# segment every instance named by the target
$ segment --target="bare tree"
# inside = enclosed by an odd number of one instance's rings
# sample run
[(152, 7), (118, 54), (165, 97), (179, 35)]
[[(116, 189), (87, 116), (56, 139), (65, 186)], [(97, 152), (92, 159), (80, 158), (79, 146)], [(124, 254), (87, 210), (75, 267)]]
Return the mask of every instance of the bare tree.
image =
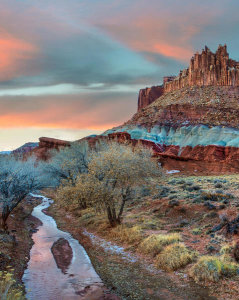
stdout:
[(55, 150), (51, 152), (52, 159), (50, 161), (43, 163), (45, 171), (56, 181), (56, 184), (58, 184), (63, 180), (67, 181), (74, 185), (76, 179), (78, 175), (83, 173), (87, 173), (88, 169), (88, 165), (90, 149), (89, 148), (88, 142), (73, 142), (70, 147), (64, 148), (59, 151)]
[(160, 168), (156, 160), (152, 158), (152, 154), (149, 150), (142, 147), (135, 147), (134, 149), (130, 146), (111, 143), (103, 147), (98, 151), (92, 152), (89, 159), (88, 168), (88, 173), (77, 177), (74, 186), (68, 182), (63, 182), (57, 193), (57, 197), (62, 204), (68, 207), (73, 205), (73, 208), (84, 208), (87, 206), (91, 206), (98, 210), (106, 213), (111, 227), (121, 223), (124, 209), (126, 202), (131, 199), (134, 189), (142, 184), (151, 184), (153, 179), (158, 179), (161, 174)]
[(150, 150), (145, 148), (142, 146), (135, 147), (134, 149), (129, 145), (120, 145), (117, 143), (112, 143), (106, 150), (96, 153), (89, 164), (89, 173), (94, 179), (92, 180), (99, 183), (96, 189), (98, 196), (93, 199), (94, 205), (100, 209), (106, 211), (109, 222), (112, 226), (114, 226), (121, 223), (123, 211), (126, 203), (130, 198), (135, 187), (144, 184), (150, 184), (153, 178), (159, 178), (161, 175), (161, 170), (156, 160), (152, 158), (152, 154)]
[(31, 159), (26, 161), (18, 160), (12, 156), (6, 157), (0, 157), (0, 202), (1, 224), (3, 230), (7, 231), (8, 227), (7, 224), (7, 220), (10, 214), (26, 196), (31, 192), (33, 192), (47, 186), (48, 182), (45, 177), (40, 174), (40, 169), (37, 168), (35, 164), (35, 160)]

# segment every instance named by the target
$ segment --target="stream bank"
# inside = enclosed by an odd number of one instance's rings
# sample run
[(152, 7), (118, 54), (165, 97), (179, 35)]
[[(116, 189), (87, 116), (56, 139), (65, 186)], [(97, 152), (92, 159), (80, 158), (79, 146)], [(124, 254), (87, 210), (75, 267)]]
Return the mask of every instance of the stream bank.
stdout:
[(30, 250), (33, 244), (32, 236), (36, 229), (41, 223), (40, 221), (31, 215), (32, 211), (36, 205), (40, 203), (39, 199), (27, 196), (19, 205), (10, 215), (8, 221), (8, 225), (9, 235), (5, 233), (1, 232), (0, 235), (0, 270), (3, 271), (9, 267), (14, 270), (13, 275), (15, 279), (18, 283), (22, 283), (21, 279), (26, 268), (29, 260), (30, 254)]

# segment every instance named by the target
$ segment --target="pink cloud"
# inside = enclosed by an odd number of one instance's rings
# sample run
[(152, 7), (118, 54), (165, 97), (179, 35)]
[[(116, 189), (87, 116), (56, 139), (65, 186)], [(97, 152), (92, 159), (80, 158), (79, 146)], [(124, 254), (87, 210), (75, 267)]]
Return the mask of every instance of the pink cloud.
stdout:
[(22, 73), (21, 66), (29, 60), (34, 58), (38, 51), (36, 46), (30, 43), (13, 36), (9, 34), (5, 33), (6, 34), (1, 34), (0, 41), (0, 80), (8, 80), (23, 74)]

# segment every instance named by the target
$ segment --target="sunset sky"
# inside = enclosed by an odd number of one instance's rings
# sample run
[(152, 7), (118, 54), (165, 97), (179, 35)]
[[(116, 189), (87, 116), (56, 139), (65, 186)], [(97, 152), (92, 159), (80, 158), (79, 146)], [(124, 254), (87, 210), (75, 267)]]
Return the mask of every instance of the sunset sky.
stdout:
[(13, 149), (27, 142), (37, 141), (39, 136), (46, 136), (74, 140), (93, 133), (97, 134), (107, 129), (120, 124), (130, 118), (137, 108), (137, 95), (139, 89), (161, 83), (163, 76), (177, 74), (181, 68), (186, 67), (193, 53), (207, 45), (214, 52), (219, 44), (227, 43), (230, 57), (239, 61), (239, 0), (223, 0), (116, 0), (0, 0), (0, 151)]

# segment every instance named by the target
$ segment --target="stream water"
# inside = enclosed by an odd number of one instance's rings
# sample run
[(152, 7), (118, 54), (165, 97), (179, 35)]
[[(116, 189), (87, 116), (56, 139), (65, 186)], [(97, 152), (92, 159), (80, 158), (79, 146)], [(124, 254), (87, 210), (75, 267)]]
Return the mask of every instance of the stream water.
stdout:
[[(43, 196), (37, 195), (31, 195), (42, 199), (42, 203), (34, 208), (32, 215), (40, 220), (43, 224), (38, 227), (38, 231), (32, 235), (34, 243), (30, 253), (30, 259), (28, 263), (28, 267), (25, 271), (23, 277), (23, 281), (25, 285), (27, 293), (27, 299), (36, 300), (61, 300), (88, 299), (84, 297), (86, 290), (91, 289), (98, 288), (103, 285), (101, 280), (95, 271), (85, 250), (71, 235), (58, 229), (55, 221), (52, 217), (47, 215), (42, 211), (50, 206), (52, 202), (52, 200)], [(60, 239), (63, 239), (67, 241), (72, 249), (72, 258), (66, 272), (63, 272), (57, 265), (51, 249), (54, 243)]]

